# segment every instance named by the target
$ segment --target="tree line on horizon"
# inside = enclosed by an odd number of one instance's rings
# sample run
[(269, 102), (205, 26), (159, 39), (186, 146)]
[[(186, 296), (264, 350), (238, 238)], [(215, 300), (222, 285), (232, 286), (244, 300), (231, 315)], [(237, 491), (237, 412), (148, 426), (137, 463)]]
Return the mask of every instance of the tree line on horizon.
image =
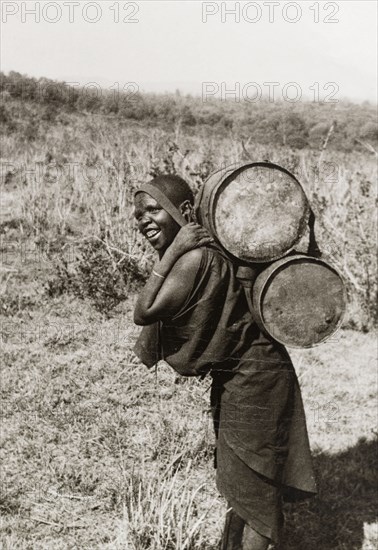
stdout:
[(7, 74), (0, 72), (0, 90), (1, 94), (0, 117), (4, 133), (22, 132), (26, 141), (34, 141), (42, 122), (68, 125), (72, 122), (70, 115), (96, 115), (128, 121), (148, 127), (161, 127), (168, 131), (180, 129), (191, 135), (210, 131), (218, 135), (228, 133), (240, 139), (275, 146), (286, 146), (296, 149), (310, 148), (320, 150), (325, 147), (346, 152), (357, 150), (367, 150), (374, 154), (377, 150), (378, 140), (378, 128), (376, 107), (367, 102), (356, 104), (345, 100), (334, 103), (303, 101), (294, 103), (282, 100), (271, 102), (266, 97), (257, 102), (225, 100), (218, 98), (202, 98), (180, 93), (166, 94), (141, 93), (133, 82), (124, 91), (101, 89), (97, 87), (73, 87), (66, 83), (45, 78), (34, 78), (12, 71)]

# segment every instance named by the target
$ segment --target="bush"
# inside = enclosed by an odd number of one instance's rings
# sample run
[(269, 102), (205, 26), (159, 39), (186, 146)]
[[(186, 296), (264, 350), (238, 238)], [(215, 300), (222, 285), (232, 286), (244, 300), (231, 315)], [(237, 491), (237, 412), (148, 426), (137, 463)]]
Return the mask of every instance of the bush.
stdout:
[(49, 296), (56, 296), (67, 292), (72, 293), (82, 299), (88, 298), (97, 311), (107, 314), (122, 301), (128, 297), (129, 293), (135, 291), (138, 286), (147, 279), (147, 269), (140, 266), (137, 260), (99, 238), (95, 238), (82, 243), (78, 246), (72, 259), (66, 257), (63, 249), (54, 259), (54, 275), (47, 281), (47, 291)]

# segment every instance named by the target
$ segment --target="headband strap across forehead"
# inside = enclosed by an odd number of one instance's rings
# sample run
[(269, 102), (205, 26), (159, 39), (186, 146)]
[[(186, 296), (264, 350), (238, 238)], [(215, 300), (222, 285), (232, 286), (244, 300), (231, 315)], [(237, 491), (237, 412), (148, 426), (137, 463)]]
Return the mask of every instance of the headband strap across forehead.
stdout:
[(136, 190), (135, 195), (141, 192), (144, 192), (148, 194), (158, 202), (171, 216), (181, 227), (187, 224), (187, 222), (177, 207), (173, 203), (161, 190), (154, 186), (149, 184), (145, 184)]

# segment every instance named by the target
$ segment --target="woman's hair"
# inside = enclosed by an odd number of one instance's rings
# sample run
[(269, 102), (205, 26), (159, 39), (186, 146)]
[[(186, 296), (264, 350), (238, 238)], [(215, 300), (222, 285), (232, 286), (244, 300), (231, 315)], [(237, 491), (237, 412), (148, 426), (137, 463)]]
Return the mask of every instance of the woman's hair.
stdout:
[(178, 208), (184, 201), (189, 200), (192, 205), (194, 202), (194, 197), (193, 193), (188, 184), (184, 179), (176, 175), (160, 175), (148, 182), (148, 184), (158, 189)]

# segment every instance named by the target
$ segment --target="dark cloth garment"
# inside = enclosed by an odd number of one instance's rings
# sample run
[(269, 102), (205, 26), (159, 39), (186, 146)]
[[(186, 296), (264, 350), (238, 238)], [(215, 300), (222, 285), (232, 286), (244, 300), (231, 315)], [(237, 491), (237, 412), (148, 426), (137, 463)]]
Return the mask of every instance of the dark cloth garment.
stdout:
[[(140, 349), (144, 350), (144, 362), (150, 367), (157, 356), (162, 357), (178, 372), (187, 376), (210, 373), (212, 377), (211, 404), (217, 441), (217, 485), (221, 493), (241, 518), (262, 535), (276, 542), (282, 521), (281, 499), (296, 500), (316, 493), (304, 412), (300, 390), (292, 362), (284, 347), (261, 333), (249, 312), (243, 288), (235, 276), (235, 268), (217, 247), (205, 247), (196, 280), (185, 305), (174, 318), (162, 321), (160, 329), (145, 327), (135, 349), (141, 359)], [(160, 333), (160, 352), (156, 352)], [(148, 340), (152, 331), (155, 337)]]
[(282, 500), (299, 500), (310, 496), (316, 492), (303, 407), (299, 388), (293, 367), (289, 359), (283, 362), (272, 344), (255, 343), (251, 347), (248, 361), (241, 362), (240, 367), (231, 377), (226, 373), (218, 373), (212, 378), (211, 403), (217, 440), (216, 452), (217, 486), (220, 492), (228, 501), (237, 514), (251, 527), (265, 537), (277, 543), (282, 525)]
[(152, 368), (158, 361), (162, 359), (160, 340), (160, 330), (159, 323), (154, 323), (148, 326), (144, 326), (133, 349), (135, 355), (139, 358), (141, 362), (149, 368)]
[(221, 542), (220, 546), (220, 550), (242, 550), (243, 534), (245, 523), (240, 516), (237, 515), (233, 509), (228, 506), (229, 509), (226, 515), (226, 519)]
[[(178, 313), (170, 319), (165, 319), (160, 322), (160, 332), (154, 325), (144, 327), (134, 349), (135, 353), (149, 368), (156, 363), (156, 357), (163, 358), (180, 374), (186, 376), (193, 376), (223, 369), (232, 370), (237, 368), (239, 360), (248, 349), (252, 341), (258, 336), (259, 332), (249, 312), (243, 288), (236, 278), (234, 266), (216, 245), (202, 247), (202, 258), (195, 282), (186, 302)], [(159, 334), (161, 350), (158, 342)]]

